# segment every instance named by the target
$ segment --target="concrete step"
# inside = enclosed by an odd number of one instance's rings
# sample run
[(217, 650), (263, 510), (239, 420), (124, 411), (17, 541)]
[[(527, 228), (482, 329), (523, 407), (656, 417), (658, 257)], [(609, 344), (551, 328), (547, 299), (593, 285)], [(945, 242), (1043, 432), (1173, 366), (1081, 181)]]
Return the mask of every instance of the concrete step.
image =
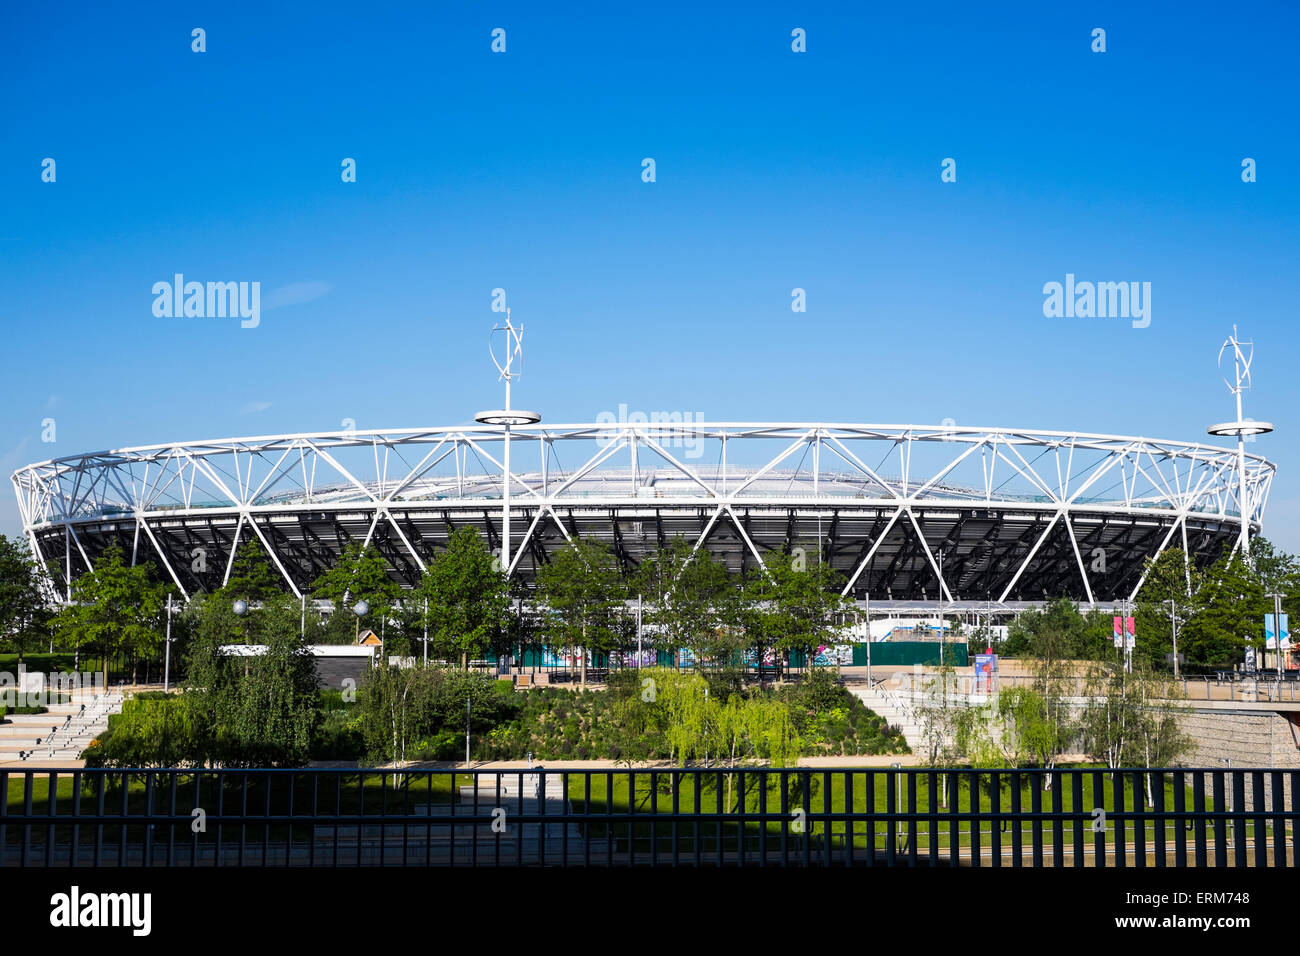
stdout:
[[(51, 739), (47, 736), (38, 738), (8, 738), (0, 739), (0, 751), (14, 751), (48, 747)], [(94, 733), (93, 734), (75, 735), (70, 738), (60, 735), (54, 735), (53, 739), (57, 747), (84, 749), (94, 737)]]
[(870, 689), (852, 689), (851, 692), (861, 700), (866, 707), (876, 713), (890, 726), (897, 728), (911, 748), (916, 749), (923, 743), (923, 734), (921, 726), (911, 715), (900, 708), (894, 701), (877, 691)]
[(103, 727), (107, 725), (107, 716), (100, 716), (87, 723), (86, 718), (76, 717), (69, 721), (61, 719), (57, 721), (46, 720), (17, 723), (11, 723), (7, 722), (0, 724), (0, 737), (13, 736), (19, 736), (48, 733), (51, 727), (57, 728), (61, 732), (70, 727), (78, 729), (94, 726)]
[(15, 724), (38, 723), (53, 721), (62, 722), (66, 717), (75, 715), (80, 712), (79, 708), (52, 708), (44, 713), (30, 714), (6, 713), (4, 717), (6, 724), (11, 723)]
[(17, 748), (9, 748), (0, 746), (0, 763), (19, 761), (23, 759), (22, 755), (27, 754), (29, 759), (77, 759), (84, 750), (84, 747), (57, 747), (51, 752), (49, 748), (44, 746)]

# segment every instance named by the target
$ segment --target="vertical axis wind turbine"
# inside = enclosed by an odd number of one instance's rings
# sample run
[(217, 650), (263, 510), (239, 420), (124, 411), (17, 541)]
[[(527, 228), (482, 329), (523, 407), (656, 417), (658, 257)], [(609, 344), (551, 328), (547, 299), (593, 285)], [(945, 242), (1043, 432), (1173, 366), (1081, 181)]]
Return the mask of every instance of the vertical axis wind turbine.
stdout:
[[(489, 354), (499, 373), (499, 379), (505, 382), (505, 408), (480, 411), (474, 417), (480, 423), (503, 426), (503, 484), (501, 569), (508, 578), (511, 572), (510, 491), (512, 479), (510, 468), (510, 430), (512, 425), (534, 424), (541, 420), (540, 414), (533, 411), (511, 409), (511, 382), (522, 375), (522, 325), (516, 329), (511, 323), (508, 307), (505, 326), (497, 325), (492, 328), (489, 339)], [(499, 359), (493, 348), (493, 335), (505, 332), (504, 360)], [(519, 371), (514, 371), (515, 359), (519, 359)]]
[(1245, 454), (1244, 445), (1248, 437), (1271, 432), (1275, 429), (1271, 423), (1244, 419), (1242, 391), (1251, 388), (1251, 375), (1250, 368), (1254, 355), (1253, 342), (1241, 342), (1238, 337), (1237, 327), (1234, 323), (1232, 335), (1221, 346), (1219, 357), (1220, 368), (1225, 351), (1231, 347), (1233, 351), (1235, 371), (1235, 382), (1224, 378), (1224, 382), (1236, 398), (1236, 421), (1212, 424), (1208, 429), (1209, 434), (1219, 436), (1234, 436), (1237, 440), (1238, 487), (1240, 518), (1240, 530), (1237, 545), (1246, 561), (1250, 563), (1250, 543), (1249, 539), (1250, 511), (1247, 495)]

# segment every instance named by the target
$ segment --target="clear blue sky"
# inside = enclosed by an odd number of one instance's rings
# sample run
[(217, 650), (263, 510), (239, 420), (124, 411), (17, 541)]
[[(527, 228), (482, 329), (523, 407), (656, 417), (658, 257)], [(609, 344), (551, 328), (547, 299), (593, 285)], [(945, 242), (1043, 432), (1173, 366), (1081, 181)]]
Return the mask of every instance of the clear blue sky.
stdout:
[[(1291, 551), (1300, 550), (1296, 283), (1300, 258), (1295, 4), (977, 4), (678, 4), (93, 4), (0, 7), (0, 317), (5, 327), (0, 462), (5, 474), (30, 461), (130, 444), (286, 431), (452, 424), (500, 401), (486, 351), (492, 288), (502, 287), (527, 333), (528, 361), (516, 401), (556, 422), (589, 419), (626, 401), (633, 409), (698, 411), (711, 420), (775, 419), (1019, 425), (1196, 440), (1233, 413), (1214, 358), (1233, 321), (1260, 346), (1246, 414), (1275, 422), (1279, 430), (1250, 447), (1280, 463), (1265, 532)], [(242, 330), (237, 320), (155, 318), (151, 286), (179, 271), (191, 279), (260, 281), (262, 325)], [(1044, 318), (1042, 285), (1065, 277), (1152, 283), (1152, 320)], [(17, 531), (17, 509), (5, 493), (0, 531)], [(357, 159), (358, 182), (340, 182), (342, 158)], [(807, 314), (791, 313), (792, 288), (807, 289)], [(940, 183), (943, 158), (957, 159), (957, 183)], [(1258, 161), (1258, 183), (1241, 182), (1242, 158)], [(206, 29), (207, 53), (191, 52), (191, 28)], [(657, 183), (641, 182), (642, 158), (657, 160)], [(494, 27), (506, 29), (507, 53), (489, 51)], [(1107, 52), (1090, 51), (1092, 28), (1107, 30)], [(790, 51), (793, 28), (807, 30), (807, 53)], [(43, 158), (56, 159), (57, 182), (41, 182)], [(56, 443), (40, 442), (45, 417), (56, 419)]]

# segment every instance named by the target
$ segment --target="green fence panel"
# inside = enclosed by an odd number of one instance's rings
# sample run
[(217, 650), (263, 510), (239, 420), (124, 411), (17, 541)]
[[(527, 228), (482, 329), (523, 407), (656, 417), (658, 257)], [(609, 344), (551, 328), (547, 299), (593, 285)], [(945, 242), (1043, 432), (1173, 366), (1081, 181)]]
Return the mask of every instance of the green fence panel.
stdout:
[[(969, 666), (968, 644), (951, 642), (944, 645), (939, 642), (917, 642), (887, 641), (871, 643), (870, 648), (870, 664), (875, 665), (936, 665), (940, 663), (940, 649), (946, 649), (946, 661), (954, 666), (961, 667)], [(864, 666), (868, 663), (868, 651), (867, 644), (853, 644), (853, 665)]]

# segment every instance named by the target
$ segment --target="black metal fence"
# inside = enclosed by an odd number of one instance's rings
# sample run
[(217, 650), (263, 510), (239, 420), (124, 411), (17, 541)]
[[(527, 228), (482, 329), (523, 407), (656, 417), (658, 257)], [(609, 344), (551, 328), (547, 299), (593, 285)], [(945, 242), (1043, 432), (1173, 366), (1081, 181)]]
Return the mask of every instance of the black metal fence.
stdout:
[(540, 768), (501, 771), (312, 769), (306, 770), (0, 770), (0, 866), (678, 866), (943, 866), (1043, 867), (1296, 866), (1296, 826), (1300, 816), (1300, 769), (1059, 769), (1049, 770), (734, 768), (555, 770)]

